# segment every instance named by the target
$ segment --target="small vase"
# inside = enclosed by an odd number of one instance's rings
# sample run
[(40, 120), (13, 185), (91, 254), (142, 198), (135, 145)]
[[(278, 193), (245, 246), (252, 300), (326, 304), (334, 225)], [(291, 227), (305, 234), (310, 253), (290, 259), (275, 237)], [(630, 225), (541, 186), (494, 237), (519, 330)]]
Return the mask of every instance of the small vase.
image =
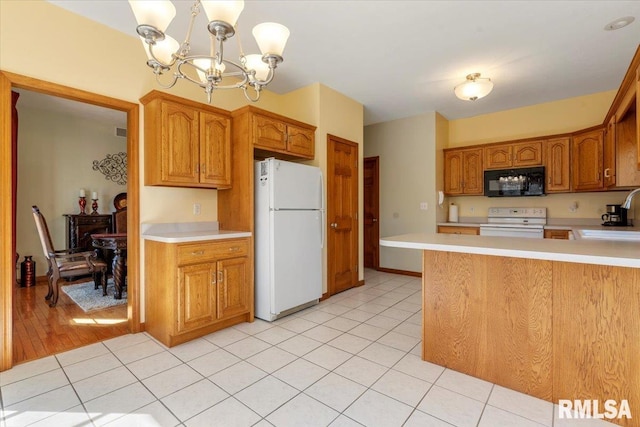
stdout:
[(21, 287), (30, 287), (35, 285), (36, 281), (36, 261), (32, 260), (32, 256), (25, 256), (24, 260), (21, 264)]

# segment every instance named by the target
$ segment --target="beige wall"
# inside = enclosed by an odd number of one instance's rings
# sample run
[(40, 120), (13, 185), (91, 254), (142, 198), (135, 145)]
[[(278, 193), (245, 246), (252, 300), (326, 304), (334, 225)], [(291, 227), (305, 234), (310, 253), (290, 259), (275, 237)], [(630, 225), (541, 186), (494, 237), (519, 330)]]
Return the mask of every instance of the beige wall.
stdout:
[[(326, 178), (327, 172), (327, 135), (333, 135), (359, 144), (358, 157), (358, 213), (363, 211), (363, 197), (362, 192), (363, 184), (362, 177), (363, 151), (362, 147), (363, 143), (364, 112), (363, 105), (324, 85), (319, 85), (319, 119), (316, 132), (316, 162), (325, 173), (325, 187), (327, 182)], [(358, 250), (359, 280), (364, 280), (363, 259), (363, 217), (359, 214), (358, 229), (359, 237)], [(326, 276), (326, 248), (323, 257), (324, 272)], [(327, 288), (326, 277), (323, 281), (323, 291), (326, 292)]]
[[(602, 124), (617, 91), (607, 91), (583, 96), (463, 119), (449, 121), (449, 147), (457, 147), (485, 143), (572, 132)], [(508, 198), (497, 199), (480, 196), (471, 196), (451, 197), (448, 201), (459, 205), (459, 216), (474, 217), (486, 217), (488, 207), (547, 207), (549, 218), (576, 219), (589, 219), (598, 220), (605, 210), (605, 204), (621, 204), (628, 191), (605, 192), (557, 194), (540, 197)], [(575, 212), (570, 211), (569, 206), (575, 202), (579, 207)]]
[(488, 114), (462, 119), (449, 121), (449, 140), (448, 147), (455, 147), (556, 134), (567, 133), (597, 125), (602, 124), (617, 91), (609, 91), (593, 94)]
[[(417, 116), (366, 126), (364, 130), (365, 143), (364, 148), (365, 157), (379, 156), (380, 181), (380, 237), (387, 237), (406, 233), (427, 232), (436, 232), (436, 220), (442, 215), (442, 210), (437, 203), (437, 184), (442, 174), (442, 159), (437, 156), (439, 146), (444, 146), (445, 136), (436, 137), (436, 129), (443, 129), (444, 117), (432, 112)], [(419, 272), (421, 268), (421, 251), (405, 249), (380, 247), (380, 267)], [(427, 203), (428, 210), (420, 210), (421, 201)]]
[(113, 199), (118, 193), (125, 192), (127, 187), (106, 179), (103, 174), (92, 169), (94, 160), (101, 160), (107, 155), (127, 151), (126, 138), (114, 136), (116, 126), (73, 116), (32, 108), (21, 107), (18, 100), (18, 182), (17, 205), (17, 250), (23, 260), (25, 255), (33, 255), (36, 262), (37, 275), (46, 275), (47, 264), (31, 212), (31, 205), (38, 205), (46, 219), (55, 249), (66, 249), (64, 214), (79, 214), (78, 200), (80, 187), (85, 189), (87, 200), (86, 213), (91, 212), (91, 192), (96, 191), (98, 196), (99, 213), (104, 214), (114, 211)]

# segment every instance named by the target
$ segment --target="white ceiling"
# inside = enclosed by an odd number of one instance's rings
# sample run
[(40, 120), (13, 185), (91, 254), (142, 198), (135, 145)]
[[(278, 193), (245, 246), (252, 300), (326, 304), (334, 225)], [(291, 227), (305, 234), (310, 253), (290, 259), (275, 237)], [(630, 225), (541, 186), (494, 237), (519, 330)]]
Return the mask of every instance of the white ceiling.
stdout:
[[(238, 22), (238, 34), (225, 45), (226, 56), (235, 55), (239, 33), (246, 54), (259, 52), (249, 30), (256, 24), (267, 21), (279, 22), (290, 28), (291, 34), (275, 79), (268, 87), (274, 92), (285, 93), (318, 81), (363, 104), (365, 108), (365, 125), (435, 111), (451, 120), (618, 88), (640, 41), (640, 1), (533, 1), (460, 1), (282, 0), (248, 0)], [(136, 23), (127, 1), (67, 0), (49, 0), (50, 2), (136, 37)], [(495, 87), (490, 96), (473, 102), (457, 100), (452, 89), (474, 71), (493, 80)], [(192, 0), (174, 0), (178, 14), (166, 32), (180, 41), (184, 38)], [(192, 41), (192, 53), (206, 54), (208, 47), (205, 16), (203, 12), (198, 18)], [(604, 31), (605, 24), (624, 16), (635, 16), (635, 23), (616, 31)]]

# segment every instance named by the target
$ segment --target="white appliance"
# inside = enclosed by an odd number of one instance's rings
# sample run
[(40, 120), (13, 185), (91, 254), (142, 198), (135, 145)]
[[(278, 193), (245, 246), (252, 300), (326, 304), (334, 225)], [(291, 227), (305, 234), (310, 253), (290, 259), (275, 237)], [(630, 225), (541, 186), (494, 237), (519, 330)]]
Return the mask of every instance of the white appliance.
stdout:
[(255, 163), (255, 316), (266, 321), (271, 321), (317, 303), (322, 294), (322, 250), (324, 243), (324, 201), (322, 175), (320, 168), (270, 158)]
[(488, 209), (488, 223), (480, 225), (480, 236), (526, 237), (527, 238), (544, 238), (544, 226), (546, 223), (546, 208), (498, 208), (494, 207)]

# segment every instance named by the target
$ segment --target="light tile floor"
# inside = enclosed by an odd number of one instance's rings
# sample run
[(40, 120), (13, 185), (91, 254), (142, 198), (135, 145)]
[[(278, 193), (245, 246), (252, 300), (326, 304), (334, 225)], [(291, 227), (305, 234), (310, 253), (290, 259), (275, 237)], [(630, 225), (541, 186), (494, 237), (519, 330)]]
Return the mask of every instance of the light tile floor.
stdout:
[(1, 427), (28, 426), (222, 426), (372, 426), (452, 426), (509, 427), (572, 426), (594, 427), (612, 425), (598, 420), (559, 420), (552, 404), (421, 360), (421, 284), (420, 279), (366, 270), (364, 286), (343, 292), (313, 307), (271, 323), (259, 320), (235, 326), (170, 349), (163, 346), (146, 333), (128, 335), (16, 366), (0, 374), (0, 400), (3, 412)]

